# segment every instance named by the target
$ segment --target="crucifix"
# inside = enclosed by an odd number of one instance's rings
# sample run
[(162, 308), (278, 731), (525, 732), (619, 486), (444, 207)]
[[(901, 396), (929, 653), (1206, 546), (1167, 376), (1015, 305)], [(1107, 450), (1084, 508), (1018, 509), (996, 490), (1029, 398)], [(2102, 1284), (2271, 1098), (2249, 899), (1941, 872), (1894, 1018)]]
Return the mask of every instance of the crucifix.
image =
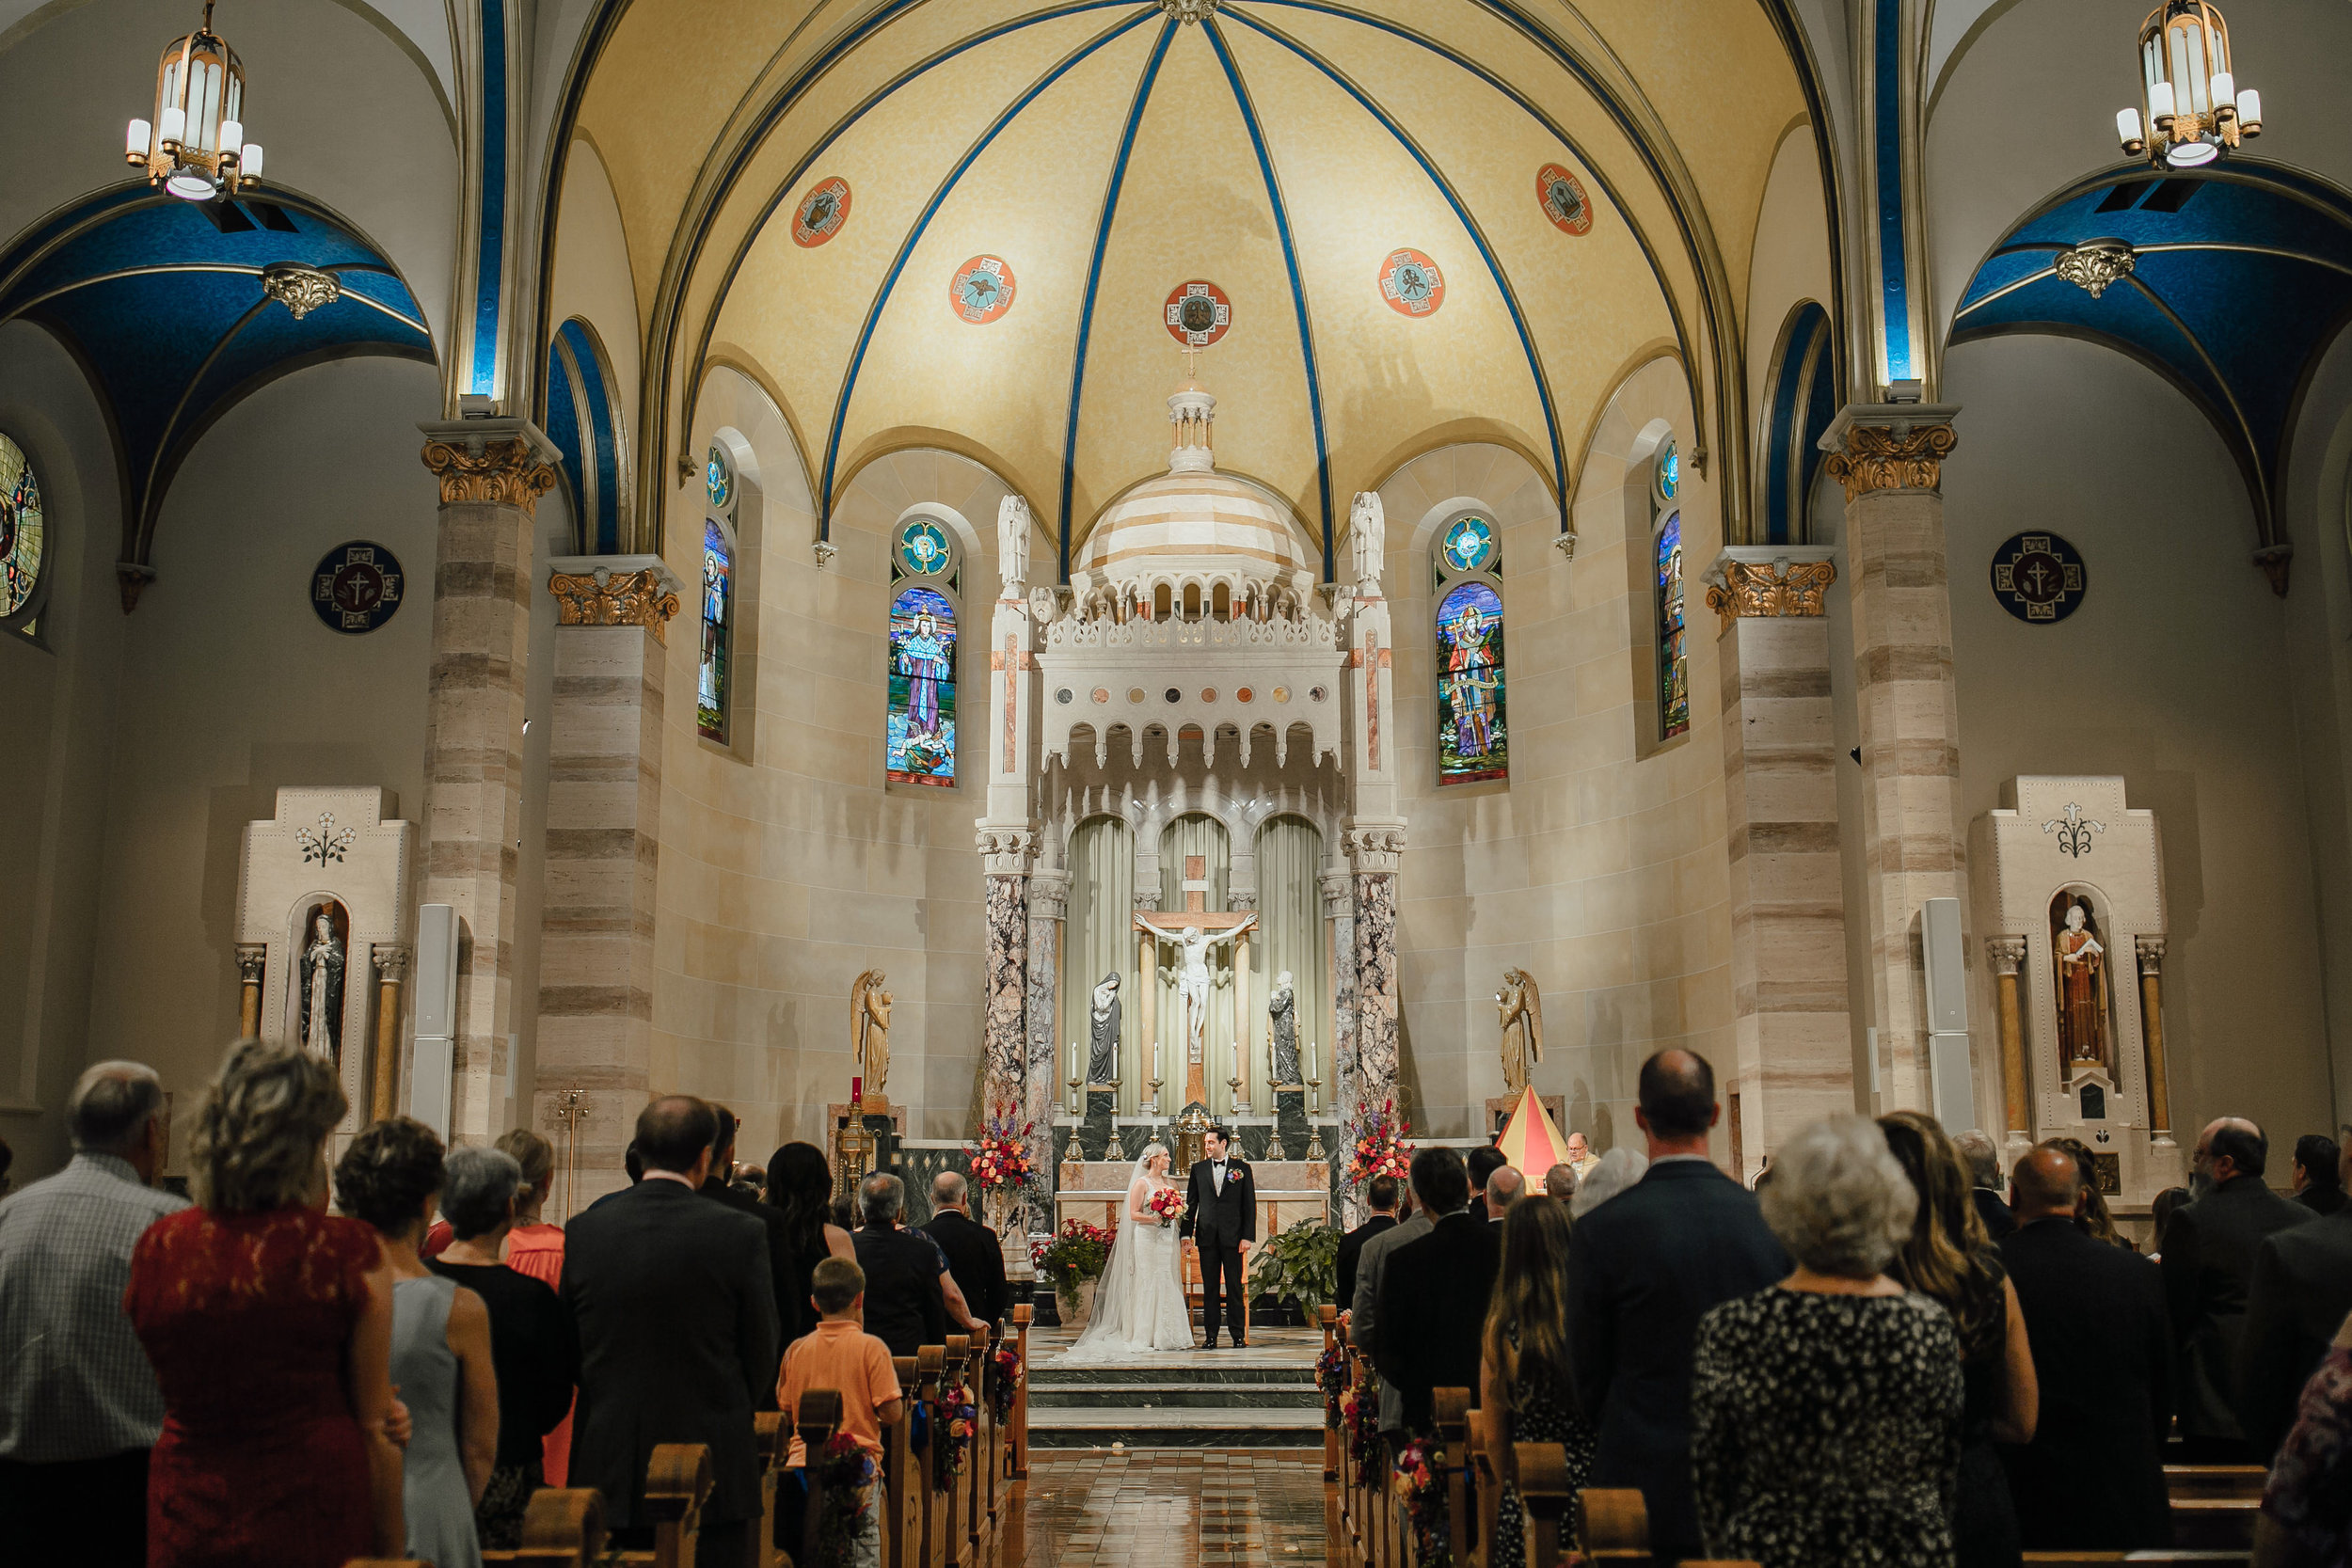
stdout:
[[(1210, 912), (1205, 906), (1210, 886), (1204, 855), (1184, 857), (1184, 909), (1174, 911), (1138, 911), (1133, 916), (1139, 941), (1139, 967), (1147, 977), (1159, 974), (1156, 952), (1161, 942), (1177, 946), (1179, 960), (1167, 974), (1177, 984), (1181, 1028), (1186, 1044), (1185, 1104), (1206, 1104), (1206, 1084), (1203, 1050), (1211, 990), (1229, 978), (1234, 980), (1236, 1054), (1247, 1052), (1249, 1036), (1247, 986), (1238, 980), (1248, 973), (1248, 933), (1257, 920), (1256, 912)], [(1158, 1043), (1151, 1001), (1157, 986), (1147, 986), (1144, 1020), (1147, 1044), (1153, 1063), (1154, 1098), (1161, 1074)], [(1230, 941), (1235, 944), (1233, 967), (1229, 976), (1213, 977), (1209, 965), (1211, 950)]]

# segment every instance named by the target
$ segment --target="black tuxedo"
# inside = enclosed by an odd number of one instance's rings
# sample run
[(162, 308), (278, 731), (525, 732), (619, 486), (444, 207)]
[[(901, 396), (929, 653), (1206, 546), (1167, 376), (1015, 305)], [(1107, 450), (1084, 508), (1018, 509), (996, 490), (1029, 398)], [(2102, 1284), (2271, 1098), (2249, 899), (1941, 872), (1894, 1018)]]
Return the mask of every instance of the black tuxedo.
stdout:
[(1992, 1242), (1997, 1243), (2015, 1232), (2018, 1227), (2012, 1212), (1997, 1192), (1978, 1186), (1972, 1190), (1971, 1196)]
[(581, 1366), (570, 1463), (572, 1483), (603, 1493), (608, 1524), (617, 1528), (651, 1524), (643, 1508), (647, 1467), (653, 1448), (663, 1443), (701, 1443), (710, 1449), (714, 1487), (703, 1515), (709, 1525), (739, 1524), (762, 1513), (752, 1416), (762, 1396), (774, 1392), (777, 1326), (764, 1227), (756, 1219), (705, 1197), (681, 1182), (651, 1177), (577, 1215), (567, 1224), (560, 1293), (578, 1324)]
[(1451, 1213), (1437, 1221), (1430, 1233), (1397, 1248), (1382, 1275), (1375, 1366), (1383, 1380), (1400, 1390), (1405, 1426), (1419, 1433), (1429, 1431), (1433, 1418), (1432, 1389), (1442, 1386), (1468, 1387), (1475, 1404), (1479, 1389), (1483, 1331), (1501, 1253), (1500, 1233), (1484, 1216), (1472, 1211)]
[(1364, 1244), (1373, 1238), (1395, 1227), (1400, 1222), (1392, 1215), (1375, 1214), (1362, 1225), (1345, 1233), (1337, 1248), (1337, 1304), (1342, 1311), (1349, 1310), (1355, 1297), (1359, 1264)]
[(2026, 1327), (2040, 1393), (2038, 1428), (2030, 1444), (2001, 1449), (2018, 1517), (2019, 1537), (2027, 1549), (2126, 1551), (2170, 1546), (2173, 1538), (2161, 1455), (2172, 1415), (2172, 1351), (2159, 1268), (2145, 1258), (2090, 1237), (2065, 1217), (2025, 1224), (1998, 1246)]
[[(779, 1369), (783, 1348), (812, 1330), (814, 1307), (809, 1300), (796, 1291), (797, 1262), (783, 1211), (739, 1191), (714, 1175), (701, 1189), (704, 1196), (759, 1221), (767, 1233), (771, 1283), (779, 1323), (777, 1342)], [(776, 1374), (772, 1368), (758, 1407), (767, 1411), (776, 1408)]]
[(1256, 1240), (1256, 1193), (1248, 1164), (1229, 1148), (1221, 1191), (1215, 1180), (1215, 1163), (1205, 1158), (1190, 1166), (1186, 1212), (1180, 1222), (1181, 1233), (1196, 1242), (1200, 1257), (1204, 1306), (1204, 1326), (1207, 1342), (1214, 1343), (1220, 1324), (1220, 1295), (1236, 1343), (1246, 1332), (1246, 1283), (1241, 1243)]
[(2257, 1249), (2242, 1342), (2240, 1416), (2256, 1463), (2268, 1464), (2294, 1421), (2301, 1391), (2352, 1308), (2352, 1210), (2341, 1210), (2324, 1218), (2272, 1234)]
[(2238, 1360), (2257, 1249), (2271, 1233), (2319, 1220), (2311, 1210), (2271, 1191), (2260, 1176), (2233, 1176), (2174, 1214), (2161, 1257), (2172, 1333), (2179, 1352), (2178, 1394), (2181, 1431), (2185, 1438), (2235, 1442), (2245, 1436), (2238, 1423)]
[(1000, 1328), (1010, 1303), (1000, 1242), (996, 1231), (954, 1210), (942, 1210), (922, 1227), (948, 1259), (950, 1275), (963, 1294), (968, 1309), (977, 1320), (990, 1325), (993, 1332)]

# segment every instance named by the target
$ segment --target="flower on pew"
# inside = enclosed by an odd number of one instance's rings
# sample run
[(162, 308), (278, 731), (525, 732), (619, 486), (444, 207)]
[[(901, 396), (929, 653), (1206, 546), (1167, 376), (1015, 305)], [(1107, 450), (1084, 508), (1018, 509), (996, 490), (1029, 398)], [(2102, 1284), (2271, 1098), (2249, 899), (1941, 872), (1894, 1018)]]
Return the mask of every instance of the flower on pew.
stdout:
[(1378, 1427), (1379, 1386), (1376, 1376), (1367, 1371), (1359, 1384), (1350, 1386), (1342, 1396), (1342, 1411), (1355, 1473), (1367, 1476), (1375, 1474), (1382, 1461), (1382, 1442)]
[(998, 1345), (993, 1352), (996, 1376), (990, 1383), (991, 1399), (995, 1418), (1000, 1426), (1011, 1419), (1023, 1370), (1019, 1354), (1014, 1345), (1009, 1341)]
[(818, 1521), (817, 1556), (819, 1563), (848, 1565), (852, 1561), (854, 1538), (870, 1490), (880, 1477), (875, 1457), (848, 1432), (838, 1432), (826, 1444), (818, 1456), (816, 1470), (826, 1490), (823, 1511)]
[(1348, 1391), (1347, 1360), (1344, 1347), (1334, 1342), (1318, 1359), (1315, 1372), (1316, 1382), (1325, 1398), (1326, 1430), (1336, 1431), (1341, 1428), (1343, 1401)]
[(1413, 1561), (1421, 1568), (1451, 1568), (1451, 1549), (1445, 1474), (1437, 1447), (1427, 1439), (1417, 1438), (1408, 1443), (1397, 1458), (1392, 1478), (1393, 1489), (1403, 1506), (1413, 1538)]
[(1413, 1150), (1409, 1119), (1397, 1115), (1392, 1098), (1376, 1110), (1364, 1112), (1347, 1130), (1345, 1143), (1349, 1151), (1345, 1176), (1350, 1186), (1361, 1186), (1381, 1174), (1406, 1180)]
[(933, 1489), (949, 1490), (955, 1478), (964, 1473), (968, 1464), (968, 1455), (977, 1426), (977, 1409), (970, 1386), (960, 1384), (944, 1388), (938, 1402), (938, 1422), (943, 1440), (933, 1444)]
[(986, 1193), (1023, 1186), (1032, 1175), (1032, 1165), (1025, 1152), (1025, 1142), (1034, 1131), (1034, 1122), (1016, 1122), (1010, 1110), (1002, 1110), (989, 1117), (975, 1148), (964, 1150), (971, 1181)]

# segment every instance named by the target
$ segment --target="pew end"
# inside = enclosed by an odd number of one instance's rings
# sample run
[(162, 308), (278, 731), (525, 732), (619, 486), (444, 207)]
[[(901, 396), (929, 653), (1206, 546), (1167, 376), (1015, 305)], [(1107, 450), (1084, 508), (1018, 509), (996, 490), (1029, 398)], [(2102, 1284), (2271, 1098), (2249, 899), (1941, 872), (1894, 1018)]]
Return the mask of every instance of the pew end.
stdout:
[[(1577, 1533), (1589, 1563), (1649, 1564), (1650, 1560), (1645, 1501), (1637, 1488), (1587, 1488), (1577, 1495)], [(1515, 1450), (1520, 1469), (1521, 1496), (1531, 1497), (1528, 1460), (1531, 1450), (1543, 1449), (1546, 1463), (1565, 1467), (1565, 1450), (1558, 1447), (1519, 1444)]]

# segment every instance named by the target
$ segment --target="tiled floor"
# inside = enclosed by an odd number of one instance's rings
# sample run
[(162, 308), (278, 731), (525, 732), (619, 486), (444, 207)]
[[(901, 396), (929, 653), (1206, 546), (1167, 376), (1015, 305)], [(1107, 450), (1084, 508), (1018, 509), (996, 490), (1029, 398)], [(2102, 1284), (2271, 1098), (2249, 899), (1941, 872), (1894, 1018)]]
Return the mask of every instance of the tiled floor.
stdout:
[(1197, 1568), (1231, 1564), (1321, 1564), (1325, 1556), (1326, 1518), (1320, 1452), (1256, 1451), (1032, 1454), (1031, 1474), (1015, 1492), (985, 1568)]

